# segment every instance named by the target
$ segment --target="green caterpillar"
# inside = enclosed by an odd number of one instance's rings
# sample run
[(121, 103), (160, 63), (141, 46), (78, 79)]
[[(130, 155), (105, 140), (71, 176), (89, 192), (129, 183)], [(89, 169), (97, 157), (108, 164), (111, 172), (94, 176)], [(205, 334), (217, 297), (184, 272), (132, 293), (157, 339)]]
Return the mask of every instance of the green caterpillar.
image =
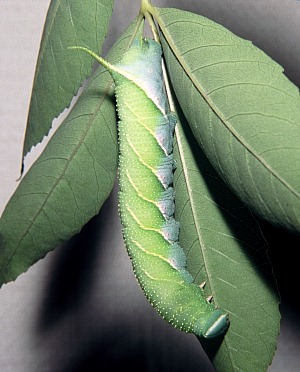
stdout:
[(200, 287), (193, 283), (193, 279), (186, 269), (186, 258), (183, 250), (178, 243), (179, 224), (174, 218), (174, 191), (172, 186), (174, 166), (173, 153), (173, 140), (176, 116), (167, 112), (167, 98), (164, 88), (161, 63), (162, 50), (158, 43), (148, 38), (134, 39), (131, 48), (124, 54), (120, 63), (112, 65), (85, 48), (75, 47), (89, 53), (108, 69), (114, 79), (119, 121), (118, 128), (120, 153), (119, 158), (119, 206), (125, 243), (137, 278), (147, 298), (161, 316), (175, 327), (187, 332), (193, 333), (200, 337), (211, 338), (223, 334), (228, 326), (228, 315), (206, 300)]

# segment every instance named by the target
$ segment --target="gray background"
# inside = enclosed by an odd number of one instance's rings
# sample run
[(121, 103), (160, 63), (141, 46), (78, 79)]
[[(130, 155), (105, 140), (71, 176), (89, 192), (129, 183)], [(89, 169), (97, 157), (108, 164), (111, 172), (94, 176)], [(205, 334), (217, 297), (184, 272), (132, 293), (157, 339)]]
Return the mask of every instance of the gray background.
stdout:
[[(0, 372), (59, 372), (106, 370), (117, 368), (145, 371), (214, 371), (205, 355), (200, 358), (201, 348), (195, 337), (175, 330), (159, 318), (146, 301), (134, 278), (122, 241), (117, 210), (116, 194), (115, 189), (100, 214), (89, 223), (80, 235), (48, 255), (15, 281), (4, 286), (0, 291)], [(0, 180), (0, 213), (17, 185), (23, 140), (34, 72), (41, 34), (49, 0), (0, 0)], [(287, 76), (300, 87), (300, 2), (293, 0), (214, 0), (152, 1), (157, 5), (172, 6), (200, 13), (222, 24), (240, 36), (249, 39), (284, 66)], [(299, 279), (296, 254), (300, 239), (262, 223), (262, 227), (270, 245), (270, 252), (282, 297), (282, 329), (277, 350), (269, 372), (292, 372), (300, 370), (299, 344), (300, 340), (299, 307), (294, 297), (299, 291)], [(106, 48), (111, 44), (138, 11), (139, 0), (117, 0)], [(30, 165), (42, 149), (42, 145), (34, 149), (26, 159), (26, 167)]]

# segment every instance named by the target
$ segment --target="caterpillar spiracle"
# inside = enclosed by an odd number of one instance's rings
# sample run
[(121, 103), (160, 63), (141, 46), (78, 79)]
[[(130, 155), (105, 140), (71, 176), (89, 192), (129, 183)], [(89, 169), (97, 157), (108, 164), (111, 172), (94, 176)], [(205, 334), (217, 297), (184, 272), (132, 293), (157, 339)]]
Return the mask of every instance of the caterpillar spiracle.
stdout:
[(133, 266), (134, 272), (148, 300), (163, 318), (175, 327), (187, 332), (193, 333), (200, 337), (210, 338), (222, 335), (228, 326), (228, 315), (206, 300), (200, 287), (193, 283), (193, 279), (186, 268), (186, 256), (178, 242), (179, 236), (179, 224), (174, 218), (174, 205), (173, 174), (174, 170), (173, 149), (173, 138), (177, 115), (168, 112), (161, 64), (162, 52), (160, 44), (149, 38), (135, 39), (118, 64), (112, 65), (86, 48), (73, 47), (86, 51), (108, 69), (115, 83), (115, 92), (119, 121), (118, 125), (119, 145), (119, 208), (123, 230), (123, 237)]

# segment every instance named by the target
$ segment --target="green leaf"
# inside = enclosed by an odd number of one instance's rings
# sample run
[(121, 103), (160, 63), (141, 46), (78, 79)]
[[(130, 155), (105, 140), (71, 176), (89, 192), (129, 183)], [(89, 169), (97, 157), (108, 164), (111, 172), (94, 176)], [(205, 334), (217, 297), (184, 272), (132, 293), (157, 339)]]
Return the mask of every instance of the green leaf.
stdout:
[(53, 120), (69, 105), (72, 98), (77, 92), (84, 79), (90, 74), (92, 64), (91, 59), (84, 55), (74, 59), (74, 53), (66, 48), (75, 45), (84, 45), (94, 50), (99, 51), (106, 36), (109, 21), (112, 11), (114, 0), (52, 0), (48, 12), (44, 28), (35, 75), (23, 151), (23, 157), (30, 151), (31, 147), (39, 143), (50, 130)]
[(188, 269), (198, 284), (206, 282), (205, 291), (206, 296), (212, 295), (215, 304), (229, 313), (230, 326), (220, 345), (209, 341), (201, 341), (204, 348), (217, 370), (222, 372), (237, 371), (266, 371), (275, 351), (279, 331), (280, 317), (278, 306), (279, 301), (270, 264), (266, 254), (266, 244), (261, 234), (259, 226), (251, 213), (233, 193), (225, 185), (199, 147), (181, 114), (176, 130), (177, 143), (174, 154), (177, 166), (174, 176), (176, 196), (176, 218), (180, 223), (180, 243), (186, 252)]
[(199, 15), (174, 9), (157, 9), (156, 17), (163, 34), (163, 48), (172, 84), (179, 102), (197, 140), (219, 174), (243, 202), (262, 217), (272, 223), (300, 232), (300, 102), (298, 89), (283, 74), (280, 66), (250, 42), (239, 38), (223, 27)]
[[(54, 134), (43, 152), (24, 177), (8, 203), (0, 220), (0, 284), (14, 279), (61, 242), (66, 240), (79, 231), (89, 219), (96, 215), (111, 191), (115, 179), (117, 163), (117, 155), (116, 114), (112, 80), (108, 72), (101, 67), (97, 69), (85, 91), (80, 97), (69, 115)], [(113, 63), (117, 61), (129, 44), (135, 22), (123, 35), (115, 45), (107, 58)], [(79, 53), (73, 50), (73, 58), (77, 58)]]

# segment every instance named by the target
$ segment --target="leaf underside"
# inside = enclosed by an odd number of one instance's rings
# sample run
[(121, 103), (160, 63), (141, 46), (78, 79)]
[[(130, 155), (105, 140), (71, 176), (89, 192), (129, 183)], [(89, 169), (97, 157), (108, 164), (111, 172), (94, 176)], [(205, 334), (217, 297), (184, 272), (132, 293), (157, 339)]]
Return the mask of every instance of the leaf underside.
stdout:
[(219, 174), (245, 204), (263, 218), (274, 224), (300, 232), (300, 159), (299, 155), (300, 129), (300, 107), (299, 90), (283, 74), (280, 66), (250, 42), (239, 38), (223, 27), (199, 15), (174, 9), (158, 9), (158, 20), (162, 33), (163, 48), (170, 78), (180, 105), (199, 144)]
[(64, 0), (60, 1), (52, 0), (46, 18), (35, 74), (23, 150), (23, 157), (38, 143), (47, 135), (51, 127), (53, 119), (59, 115), (69, 104), (86, 77), (91, 73), (92, 60), (83, 54), (74, 59), (74, 52), (66, 48), (76, 45), (84, 45), (89, 47), (93, 50), (99, 51), (107, 34), (108, 24), (113, 8), (114, 0)]
[(179, 115), (181, 121), (177, 125), (177, 143), (174, 154), (177, 166), (174, 179), (176, 195), (176, 218), (180, 223), (180, 244), (186, 253), (188, 269), (198, 284), (205, 282), (205, 296), (213, 295), (214, 304), (229, 313), (230, 325), (221, 345), (201, 339), (202, 345), (218, 371), (265, 371), (271, 362), (275, 351), (280, 324), (279, 301), (271, 266), (266, 254), (266, 245), (255, 218), (236, 196), (229, 190), (217, 174), (195, 140), (183, 116)]

